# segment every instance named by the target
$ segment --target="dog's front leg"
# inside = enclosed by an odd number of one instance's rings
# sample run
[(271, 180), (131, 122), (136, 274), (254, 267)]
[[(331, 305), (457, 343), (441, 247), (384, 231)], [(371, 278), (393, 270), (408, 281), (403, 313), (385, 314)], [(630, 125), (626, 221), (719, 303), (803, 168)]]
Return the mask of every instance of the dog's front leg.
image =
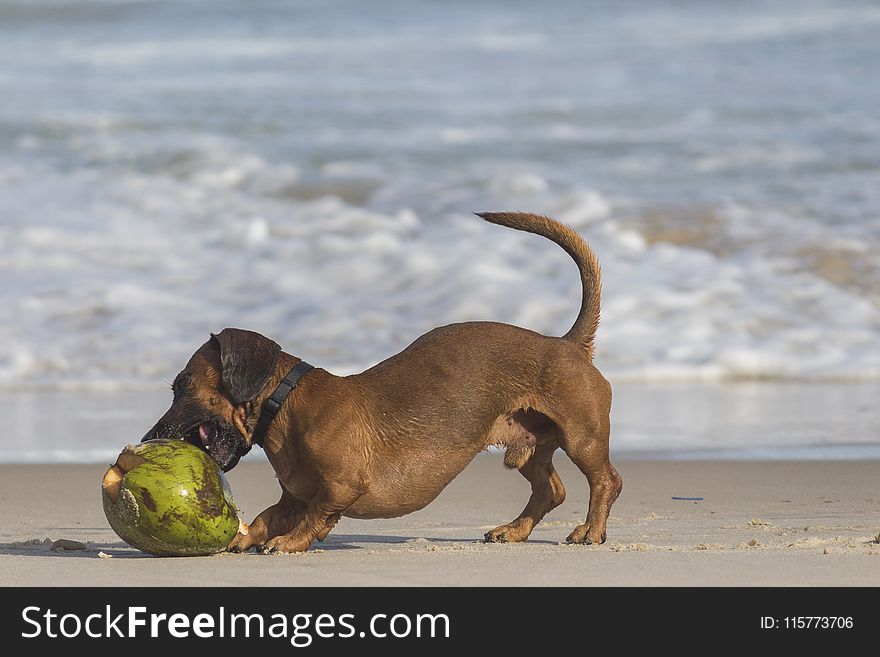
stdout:
[(315, 497), (308, 504), (300, 522), (287, 533), (273, 538), (265, 543), (264, 551), (268, 553), (282, 553), (305, 552), (314, 540), (323, 540), (332, 529), (341, 516), (364, 492), (348, 485), (328, 482), (321, 485)]
[(243, 552), (253, 547), (265, 545), (270, 539), (289, 533), (302, 519), (308, 507), (308, 503), (293, 497), (284, 491), (278, 503), (266, 509), (256, 517), (247, 529), (247, 533), (238, 532), (227, 548), (230, 552)]

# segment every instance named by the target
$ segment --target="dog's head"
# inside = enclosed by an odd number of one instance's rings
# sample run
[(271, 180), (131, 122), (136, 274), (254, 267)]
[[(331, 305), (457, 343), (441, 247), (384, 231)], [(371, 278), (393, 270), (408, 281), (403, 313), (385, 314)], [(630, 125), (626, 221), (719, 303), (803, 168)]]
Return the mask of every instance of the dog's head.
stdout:
[(218, 464), (224, 472), (232, 469), (251, 448), (250, 438), (259, 412), (255, 402), (276, 371), (281, 350), (277, 343), (257, 333), (240, 329), (228, 328), (215, 335), (194, 353), (185, 367), (177, 376), (172, 384), (173, 400), (170, 408), (142, 440), (163, 439), (183, 439), (205, 450)]

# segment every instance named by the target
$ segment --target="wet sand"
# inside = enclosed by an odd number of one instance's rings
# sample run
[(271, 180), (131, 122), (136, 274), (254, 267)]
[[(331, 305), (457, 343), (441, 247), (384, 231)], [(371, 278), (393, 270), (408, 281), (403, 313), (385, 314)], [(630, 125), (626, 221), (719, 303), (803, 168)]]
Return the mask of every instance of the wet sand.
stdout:
[[(515, 472), (505, 471), (498, 455), (480, 455), (429, 507), (398, 519), (362, 521), (343, 519), (325, 542), (300, 555), (225, 554), (196, 558), (155, 558), (129, 548), (109, 528), (101, 508), (99, 482), (106, 465), (0, 465), (0, 582), (4, 585), (286, 585), (558, 585), (562, 586), (621, 585), (880, 585), (880, 461), (616, 461), (626, 485), (609, 521), (607, 542), (600, 546), (568, 546), (563, 539), (583, 517), (588, 494), (585, 480), (561, 453), (555, 460), (568, 492), (567, 502), (547, 516), (526, 544), (482, 544), (484, 532), (517, 516), (529, 494), (528, 484)], [(279, 487), (267, 462), (245, 462), (228, 475), (246, 520), (277, 500)], [(86, 550), (51, 552), (45, 538), (84, 541)]]

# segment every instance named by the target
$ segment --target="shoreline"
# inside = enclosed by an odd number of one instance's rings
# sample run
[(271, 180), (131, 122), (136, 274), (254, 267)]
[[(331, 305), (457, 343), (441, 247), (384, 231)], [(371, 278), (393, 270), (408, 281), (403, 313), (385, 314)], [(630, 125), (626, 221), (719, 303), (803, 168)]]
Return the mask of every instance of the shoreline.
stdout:
[[(614, 460), (715, 460), (880, 459), (880, 406), (874, 402), (880, 395), (880, 384), (752, 384), (718, 385), (694, 383), (632, 384), (614, 382), (611, 451)], [(165, 386), (136, 394), (114, 391), (98, 392), (45, 390), (0, 393), (0, 415), (12, 418), (2, 441), (0, 463), (108, 463), (114, 460), (125, 442), (136, 441), (167, 409), (172, 397)], [(244, 460), (251, 463), (266, 462), (257, 449)]]
[[(626, 485), (609, 518), (608, 541), (602, 546), (571, 546), (561, 543), (572, 527), (582, 521), (587, 501), (586, 480), (562, 454), (554, 460), (567, 489), (567, 500), (540, 523), (527, 543), (490, 545), (480, 542), (484, 532), (517, 516), (529, 495), (528, 484), (518, 473), (504, 470), (498, 455), (480, 455), (437, 499), (421, 511), (396, 519), (363, 521), (343, 518), (326, 540), (300, 555), (221, 554), (212, 557), (155, 558), (127, 547), (113, 534), (102, 513), (99, 484), (105, 465), (0, 465), (0, 581), (5, 586), (317, 585), (558, 586), (623, 585), (880, 586), (880, 497), (876, 485), (880, 461), (639, 461), (621, 458), (617, 464)], [(248, 521), (278, 498), (278, 486), (268, 462), (243, 463), (228, 474), (239, 508)], [(87, 550), (51, 553), (47, 544), (23, 544), (47, 538), (83, 541)], [(702, 497), (697, 502), (673, 497)]]

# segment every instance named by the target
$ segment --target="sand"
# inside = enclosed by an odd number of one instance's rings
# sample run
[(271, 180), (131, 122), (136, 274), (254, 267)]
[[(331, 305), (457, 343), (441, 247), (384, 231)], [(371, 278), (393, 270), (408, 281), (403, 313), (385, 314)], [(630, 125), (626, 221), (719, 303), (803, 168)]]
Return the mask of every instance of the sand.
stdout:
[[(300, 555), (225, 554), (194, 558), (155, 558), (127, 547), (111, 531), (103, 515), (98, 487), (105, 465), (0, 465), (0, 582), (5, 585), (319, 585), (625, 585), (880, 585), (880, 494), (878, 461), (791, 462), (695, 461), (618, 461), (626, 485), (609, 522), (607, 543), (601, 546), (569, 546), (561, 542), (583, 515), (587, 499), (586, 482), (561, 453), (555, 461), (568, 490), (568, 499), (536, 528), (529, 542), (521, 544), (483, 544), (482, 533), (516, 516), (528, 496), (528, 484), (515, 472), (506, 471), (497, 455), (481, 455), (427, 508), (399, 519), (362, 521), (343, 519), (325, 542)], [(267, 462), (243, 463), (229, 475), (237, 500), (248, 519), (278, 499), (277, 483)], [(61, 539), (80, 542), (85, 549), (50, 548)], [(673, 497), (699, 497), (703, 500), (677, 500)]]

